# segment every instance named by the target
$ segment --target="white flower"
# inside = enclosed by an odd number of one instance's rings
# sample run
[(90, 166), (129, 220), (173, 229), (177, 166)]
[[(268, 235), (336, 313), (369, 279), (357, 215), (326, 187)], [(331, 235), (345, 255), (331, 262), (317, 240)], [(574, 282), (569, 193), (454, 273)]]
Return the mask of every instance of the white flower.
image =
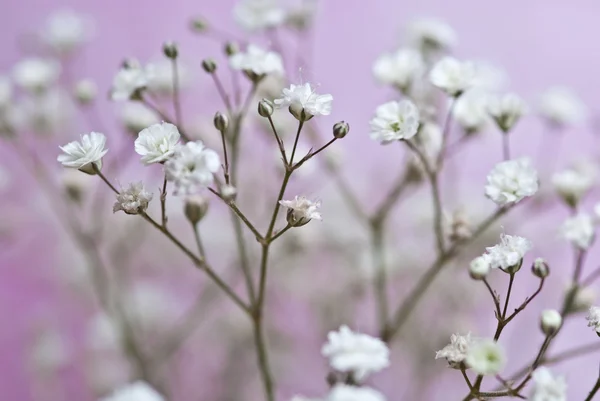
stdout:
[(50, 14), (45, 22), (40, 35), (42, 40), (57, 51), (61, 53), (68, 53), (79, 47), (89, 39), (90, 33), (90, 22), (83, 16), (71, 10), (59, 10)]
[(121, 68), (114, 77), (113, 82), (111, 96), (112, 100), (117, 101), (123, 101), (131, 99), (137, 92), (147, 87), (148, 84), (153, 75), (152, 72), (144, 69), (138, 64), (133, 62), (129, 65)]
[(456, 122), (468, 133), (473, 133), (482, 131), (491, 122), (487, 108), (487, 103), (488, 95), (482, 91), (477, 89), (471, 89), (458, 98), (453, 108), (453, 116)]
[(553, 376), (550, 370), (545, 367), (538, 367), (532, 374), (533, 384), (531, 392), (528, 400), (533, 401), (566, 401), (567, 399), (566, 393), (567, 385), (564, 377), (559, 377)]
[[(147, 89), (159, 95), (173, 95), (174, 73), (172, 60), (164, 58), (157, 61), (150, 63), (145, 66), (145, 71), (147, 78)], [(189, 69), (187, 68), (185, 64), (178, 60), (176, 64), (177, 68), (177, 77), (179, 91), (189, 85), (191, 81)]]
[(92, 101), (96, 98), (98, 92), (98, 88), (96, 84), (93, 80), (87, 79), (83, 79), (78, 81), (75, 86), (73, 92), (76, 98), (80, 103), (84, 104), (88, 103)]
[(472, 62), (475, 64), (476, 75), (472, 83), (472, 88), (487, 91), (496, 91), (501, 89), (506, 85), (509, 80), (508, 76), (505, 70), (490, 62), (483, 60), (476, 60)]
[(551, 123), (560, 126), (575, 125), (583, 123), (587, 118), (589, 111), (586, 105), (570, 88), (562, 87), (553, 87), (548, 89), (541, 95), (538, 106), (538, 110), (542, 117), (546, 118)]
[(103, 133), (92, 132), (89, 134), (82, 134), (80, 142), (74, 141), (59, 148), (65, 153), (60, 155), (56, 158), (63, 166), (78, 169), (89, 174), (95, 174), (94, 165), (97, 169), (101, 169), (102, 163), (102, 158), (109, 150), (105, 149), (106, 139)]
[(397, 87), (404, 91), (408, 90), (414, 82), (421, 78), (425, 71), (425, 65), (421, 54), (415, 50), (407, 48), (408, 49), (401, 49), (391, 54), (384, 54), (377, 59), (373, 67), (373, 73), (375, 77), (381, 84), (392, 85)]
[(38, 333), (36, 333), (36, 337), (30, 349), (31, 355), (31, 361), (35, 368), (43, 372), (54, 371), (66, 366), (69, 362), (71, 356), (65, 340), (57, 330), (48, 328), (44, 328)]
[(269, 74), (280, 75), (284, 75), (284, 70), (282, 58), (278, 53), (270, 51), (266, 51), (259, 47), (250, 43), (245, 52), (239, 52), (230, 57), (229, 62), (232, 69), (245, 71), (260, 77)]
[(569, 205), (574, 206), (578, 203), (594, 184), (594, 177), (593, 177), (577, 169), (571, 168), (555, 173), (552, 177), (552, 184), (557, 192)]
[(588, 327), (592, 327), (600, 336), (600, 307), (596, 306), (591, 306), (589, 309), (588, 316), (587, 314), (586, 320), (588, 320)]
[(99, 401), (165, 401), (164, 397), (146, 383), (142, 381), (137, 381), (115, 390), (110, 396), (103, 398)]
[(356, 333), (352, 331), (346, 326), (341, 326), (339, 331), (331, 331), (328, 335), (328, 341), (322, 348), (321, 352), (323, 356), (329, 359), (330, 366), (334, 369), (341, 372), (352, 372), (356, 379), (360, 381), (364, 379), (370, 374), (381, 370), (389, 366), (389, 350), (386, 344), (381, 340), (362, 333)]
[(146, 165), (163, 162), (173, 155), (180, 138), (180, 134), (176, 126), (169, 123), (163, 122), (158, 124), (154, 124), (142, 130), (135, 141), (134, 146), (136, 153), (142, 156), (141, 161)]
[(500, 206), (516, 203), (527, 197), (532, 196), (538, 191), (538, 176), (536, 170), (532, 167), (529, 159), (524, 158), (499, 162), (487, 176), (487, 184), (485, 187), (485, 193), (487, 197)]
[(491, 268), (490, 260), (487, 254), (484, 254), (472, 260), (469, 266), (469, 272), (472, 278), (479, 280), (484, 279), (488, 274)]
[(213, 174), (217, 172), (221, 166), (218, 154), (212, 150), (205, 147), (201, 140), (193, 142), (189, 142), (184, 145), (178, 145), (172, 157), (165, 162), (165, 172), (168, 180), (174, 182), (175, 186), (175, 194), (189, 195), (212, 184), (214, 179)]
[(24, 97), (18, 106), (22, 124), (32, 131), (39, 134), (55, 134), (60, 131), (68, 128), (68, 124), (75, 113), (75, 108), (70, 96), (56, 87), (32, 96)]
[(532, 243), (525, 238), (517, 236), (507, 235), (503, 233), (500, 237), (501, 242), (495, 246), (486, 248), (488, 261), (490, 264), (491, 268), (499, 268), (504, 271), (516, 268), (518, 270), (526, 253), (532, 248)]
[(86, 335), (88, 344), (92, 349), (104, 351), (111, 350), (116, 350), (120, 348), (122, 334), (119, 324), (112, 318), (105, 313), (102, 312), (97, 314), (88, 322)]
[(506, 360), (504, 351), (498, 343), (490, 339), (482, 340), (476, 342), (469, 347), (465, 361), (468, 366), (476, 373), (482, 375), (496, 375), (504, 368)]
[(113, 212), (123, 211), (127, 214), (135, 215), (146, 211), (147, 207), (153, 196), (152, 193), (147, 192), (144, 187), (142, 182), (138, 182), (136, 183), (130, 183), (128, 188), (116, 195), (116, 201), (113, 207)]
[(325, 401), (385, 401), (385, 397), (380, 392), (368, 387), (359, 387), (342, 384), (338, 384), (331, 389)]
[(560, 229), (561, 237), (572, 243), (572, 245), (582, 250), (588, 249), (594, 240), (595, 234), (594, 225), (591, 216), (586, 213), (579, 213), (578, 215), (568, 218), (562, 225)]
[(513, 93), (509, 93), (501, 96), (490, 96), (488, 100), (487, 107), (489, 113), (501, 130), (506, 133), (510, 131), (519, 120), (527, 111), (527, 105), (519, 96)]
[(10, 80), (7, 76), (0, 75), (0, 110), (5, 109), (11, 103), (13, 92), (12, 84)]
[(18, 62), (13, 69), (13, 79), (16, 84), (26, 90), (31, 91), (38, 91), (46, 89), (57, 81), (61, 70), (60, 66), (56, 61), (52, 60), (37, 58), (28, 58)]
[(120, 119), (124, 126), (130, 131), (136, 134), (143, 130), (145, 128), (160, 122), (159, 116), (151, 109), (139, 102), (128, 102), (120, 106)]
[(285, 10), (282, 8), (277, 0), (240, 0), (233, 10), (235, 21), (243, 28), (250, 31), (254, 31), (276, 27), (280, 25), (285, 21), (286, 15)]
[(319, 201), (312, 201), (302, 196), (297, 196), (292, 200), (283, 200), (279, 201), (280, 204), (288, 209), (287, 221), (293, 226), (301, 226), (308, 223), (311, 219), (322, 220), (322, 217), (319, 211), (321, 204)]
[(370, 122), (370, 127), (371, 131), (370, 138), (383, 144), (387, 144), (394, 141), (401, 140), (407, 140), (413, 137), (418, 132), (420, 118), (419, 111), (413, 102), (407, 99), (399, 101), (392, 101), (384, 104), (377, 107), (374, 118)]
[(151, 332), (155, 332), (163, 328), (167, 328), (169, 323), (173, 322), (181, 308), (179, 301), (175, 298), (174, 294), (151, 282), (137, 282), (134, 287), (129, 290), (125, 299), (126, 304), (124, 312), (131, 321), (136, 322), (142, 329)]
[(562, 317), (560, 313), (556, 310), (552, 309), (549, 309), (542, 311), (540, 320), (542, 331), (547, 335), (555, 334), (562, 324)]
[(457, 36), (453, 28), (443, 21), (435, 18), (426, 17), (413, 20), (408, 25), (407, 30), (408, 38), (410, 43), (421, 48), (448, 49), (456, 45), (457, 43)]
[(581, 312), (589, 309), (595, 302), (597, 297), (597, 293), (593, 288), (589, 287), (582, 287), (576, 284), (570, 283), (565, 290), (565, 298), (572, 291), (576, 288), (572, 307), (572, 311), (577, 312)]
[(451, 343), (447, 345), (441, 350), (436, 352), (435, 359), (445, 358), (451, 368), (460, 368), (460, 364), (465, 360), (468, 351), (473, 342), (470, 332), (465, 335), (455, 334), (451, 334)]
[(289, 89), (285, 87), (282, 91), (282, 97), (274, 100), (275, 105), (280, 108), (289, 106), (291, 112), (297, 119), (306, 121), (315, 115), (329, 115), (331, 112), (333, 96), (329, 94), (323, 95), (316, 94), (315, 89), (308, 83), (301, 85), (297, 85), (291, 84)]
[(429, 77), (432, 84), (445, 92), (450, 96), (456, 97), (460, 95), (466, 90), (472, 86), (476, 75), (475, 65), (469, 61), (460, 61), (451, 57), (445, 57), (436, 63), (432, 69)]

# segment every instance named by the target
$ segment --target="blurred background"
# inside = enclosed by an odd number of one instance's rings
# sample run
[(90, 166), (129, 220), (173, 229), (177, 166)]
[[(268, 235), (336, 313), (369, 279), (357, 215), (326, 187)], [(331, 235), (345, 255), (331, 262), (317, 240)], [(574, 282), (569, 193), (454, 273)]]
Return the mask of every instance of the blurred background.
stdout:
[[(559, 307), (573, 264), (572, 250), (556, 233), (569, 212), (553, 195), (548, 177), (557, 170), (582, 161), (596, 167), (599, 155), (595, 118), (599, 93), (596, 86), (600, 60), (595, 50), (600, 4), (592, 0), (421, 1), (363, 0), (320, 0), (310, 30), (250, 35), (237, 26), (231, 13), (237, 1), (180, 1), (3, 0), (0, 23), (3, 28), (0, 73), (9, 76), (18, 61), (30, 55), (49, 55), (37, 39), (50, 13), (70, 9), (86, 17), (88, 39), (83, 47), (63, 61), (60, 83), (64, 100), (49, 99), (28, 109), (42, 113), (43, 126), (25, 129), (18, 150), (8, 141), (0, 142), (0, 358), (0, 400), (94, 400), (135, 376), (136, 366), (123, 348), (122, 333), (99, 309), (89, 284), (93, 261), (63, 219), (66, 212), (90, 232), (102, 232), (101, 252), (110, 273), (112, 289), (134, 323), (135, 338), (153, 375), (173, 399), (262, 399), (249, 322), (171, 245), (133, 216), (111, 213), (112, 196), (96, 178), (70, 174), (55, 161), (59, 146), (95, 129), (108, 135), (107, 167), (118, 160), (110, 178), (122, 185), (142, 179), (156, 193), (162, 180), (160, 169), (143, 168), (133, 152), (132, 143), (142, 112), (108, 100), (112, 79), (125, 58), (161, 62), (163, 42), (171, 39), (178, 44), (185, 85), (182, 94), (184, 122), (189, 131), (217, 150), (220, 139), (212, 126), (212, 114), (224, 108), (211, 79), (201, 70), (201, 60), (211, 56), (224, 67), (223, 38), (278, 47), (288, 59), (288, 81), (316, 83), (319, 92), (334, 95), (333, 114), (311, 121), (325, 143), (336, 120), (347, 120), (353, 129), (325, 160), (336, 167), (365, 210), (372, 211), (382, 199), (405, 161), (396, 147), (383, 147), (368, 138), (368, 123), (378, 105), (398, 95), (376, 83), (371, 69), (378, 56), (404, 44), (406, 24), (417, 17), (432, 16), (448, 22), (457, 32), (458, 44), (453, 52), (459, 58), (482, 60), (504, 72), (501, 89), (517, 92), (530, 103), (532, 112), (521, 121), (511, 137), (514, 156), (531, 156), (540, 172), (542, 200), (519, 210), (493, 228), (440, 277), (392, 348), (392, 367), (373, 378), (373, 384), (391, 399), (432, 400), (462, 399), (467, 391), (460, 375), (433, 358), (453, 333), (471, 331), (478, 336), (490, 336), (494, 327), (493, 306), (484, 288), (469, 279), (464, 268), (470, 259), (498, 241), (499, 232), (529, 237), (535, 245), (525, 264), (542, 255), (553, 271), (543, 292), (506, 332), (502, 342), (509, 351), (508, 371), (513, 372), (534, 356), (543, 338), (537, 326), (540, 310)], [(367, 232), (341, 197), (339, 188), (320, 162), (312, 160), (288, 192), (322, 200), (324, 220), (290, 231), (275, 248), (268, 288), (267, 329), (280, 400), (298, 394), (317, 397), (325, 393), (328, 368), (319, 351), (327, 332), (343, 324), (376, 335), (371, 291)], [(392, 304), (397, 304), (431, 260), (431, 209), (428, 190), (413, 190), (389, 218), (387, 244)], [(482, 195), (486, 175), (501, 158), (501, 137), (493, 126), (472, 140), (450, 161), (443, 189), (449, 210), (463, 208), (478, 220), (493, 210), (493, 204)], [(277, 151), (253, 106), (243, 136), (243, 166), (239, 201), (263, 229), (281, 172), (277, 166)], [(226, 208), (213, 199), (201, 229), (209, 259), (242, 295), (245, 290), (238, 273), (234, 238)], [(535, 105), (544, 89), (558, 85), (571, 87), (590, 108), (587, 122), (555, 132), (535, 114)], [(600, 352), (556, 366), (555, 370), (568, 378), (570, 399), (583, 399), (597, 377)], [(598, 340), (580, 314), (567, 324), (551, 353)], [(193, 233), (183, 214), (182, 200), (169, 197), (169, 216), (172, 226), (188, 244), (193, 244)], [(85, 108), (68, 99), (73, 84), (84, 78), (96, 82), (98, 98)], [(515, 302), (531, 294), (538, 284), (525, 267), (516, 289)], [(218, 34), (197, 34), (190, 29), (191, 19), (201, 15)], [(585, 266), (588, 272), (595, 269), (599, 260), (593, 248)], [(598, 199), (595, 187), (583, 204), (589, 211)], [(252, 261), (259, 253), (253, 238), (248, 239)], [(497, 276), (498, 288), (504, 288), (503, 276)], [(37, 161), (26, 160), (33, 153)]]

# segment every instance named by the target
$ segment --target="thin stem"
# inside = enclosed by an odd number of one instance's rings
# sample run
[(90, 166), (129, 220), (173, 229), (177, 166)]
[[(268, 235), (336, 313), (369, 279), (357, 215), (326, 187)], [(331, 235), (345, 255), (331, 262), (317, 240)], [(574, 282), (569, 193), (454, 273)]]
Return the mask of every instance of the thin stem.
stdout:
[(545, 280), (541, 279), (537, 290), (520, 305), (511, 315), (504, 319), (504, 323), (506, 324), (510, 322), (516, 315), (526, 308), (526, 307), (541, 291), (543, 287)]
[(220, 130), (222, 145), (224, 156), (224, 176), (226, 184), (229, 185), (230, 181), (229, 166), (229, 162), (226, 143), (225, 132), (224, 130)]
[(255, 236), (260, 242), (264, 238), (255, 227), (240, 209), (239, 209), (234, 201), (229, 201), (223, 198), (221, 194), (220, 194), (215, 190), (211, 188), (208, 188), (210, 192), (217, 196), (220, 199), (227, 205), (228, 205), (235, 215), (241, 219), (248, 228)]
[(599, 278), (600, 278), (600, 268), (595, 269), (590, 275), (583, 280), (582, 279), (581, 285), (582, 287), (586, 287), (590, 285), (596, 280)]
[(374, 221), (381, 221), (385, 219), (392, 209), (400, 197), (404, 192), (408, 188), (412, 182), (407, 171), (403, 171), (398, 177), (395, 182), (392, 186), (390, 191), (380, 205), (376, 209), (371, 220)]
[(600, 377), (599, 377), (596, 382), (594, 386), (586, 398), (585, 401), (592, 401), (595, 395), (600, 389)]
[(216, 72), (214, 72), (209, 75), (211, 75), (216, 87), (219, 94), (225, 105), (229, 115), (232, 116), (233, 112), (233, 110), (229, 96), (223, 86)]
[(271, 116), (268, 116), (267, 118), (269, 122), (278, 145), (285, 166), (287, 166), (288, 162), (286, 153), (284, 145), (282, 140), (278, 133), (274, 124)]
[(501, 318), (501, 314), (500, 303), (498, 294), (493, 290), (487, 279), (483, 279), (482, 281), (483, 281), (486, 287), (491, 295), (494, 302), (495, 308), (495, 314), (497, 319), (500, 320)]
[(293, 227), (289, 224), (288, 224), (281, 230), (271, 237), (270, 242), (272, 243), (286, 232)]
[(275, 398), (274, 393), (274, 384), (271, 372), (263, 330), (262, 318), (259, 314), (259, 318), (255, 318), (253, 327), (254, 329), (254, 340), (257, 353), (258, 361), (262, 379), (267, 401), (274, 401)]
[(199, 228), (198, 224), (192, 224), (192, 226), (194, 233), (195, 240), (199, 253), (204, 260), (206, 260), (206, 256), (205, 249), (202, 242), (199, 230)]
[(120, 193), (113, 185), (102, 173), (98, 167), (94, 162), (92, 165), (95, 172), (107, 185), (115, 194), (119, 194)]
[(506, 316), (507, 311), (514, 282), (515, 274), (511, 272), (509, 279), (509, 284), (506, 297), (504, 306), (502, 314), (502, 317), (503, 321)]
[(166, 173), (163, 180), (163, 184), (162, 189), (160, 194), (161, 212), (161, 219), (163, 227), (166, 227), (167, 223), (166, 207), (167, 191), (166, 193), (167, 185), (167, 180)]
[(373, 265), (375, 272), (373, 285), (376, 299), (377, 313), (380, 332), (387, 332), (389, 310), (387, 288), (387, 270), (384, 252), (384, 244), (383, 240), (384, 230), (383, 224), (373, 224), (371, 228), (371, 236), (372, 242), (371, 246), (372, 250)]
[(177, 58), (172, 58), (171, 61), (173, 80), (173, 105), (175, 112), (175, 117), (176, 124), (179, 128), (183, 125), (182, 114), (180, 99), (179, 69), (177, 63)]
[(446, 115), (442, 132), (442, 145), (435, 164), (435, 169), (437, 172), (441, 171), (446, 154), (448, 141), (450, 133), (450, 129), (454, 107), (455, 107), (457, 98), (452, 98), (451, 103), (449, 107)]
[(510, 160), (510, 151), (509, 134), (507, 133), (502, 133), (503, 154), (503, 158), (506, 162), (506, 160)]
[[(160, 118), (169, 123), (174, 123), (174, 120), (164, 112), (158, 107), (151, 102), (150, 102), (148, 98), (144, 97), (140, 99), (140, 102), (153, 111), (158, 114)], [(177, 126), (178, 130), (181, 136), (184, 140), (188, 142), (192, 140), (187, 134), (184, 130), (182, 126)]]
[(304, 122), (305, 121), (300, 120), (299, 123), (295, 139), (291, 155), (289, 162), (292, 166), (294, 163), (294, 159), (296, 150), (300, 135)]
[(468, 376), (464, 367), (463, 367), (460, 369), (464, 379), (465, 379), (465, 381), (468, 386), (470, 391), (473, 391), (473, 386)]
[(320, 148), (314, 152), (312, 151), (304, 157), (297, 163), (293, 166), (293, 169), (297, 169), (299, 168), (306, 162), (324, 150), (336, 141), (339, 138), (334, 138), (328, 142)]

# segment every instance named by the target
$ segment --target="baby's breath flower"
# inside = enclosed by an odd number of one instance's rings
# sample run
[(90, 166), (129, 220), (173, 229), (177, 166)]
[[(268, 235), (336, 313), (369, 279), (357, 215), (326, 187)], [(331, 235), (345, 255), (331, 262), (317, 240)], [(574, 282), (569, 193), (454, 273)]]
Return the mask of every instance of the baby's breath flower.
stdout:
[(328, 335), (328, 341), (322, 348), (321, 352), (323, 356), (329, 359), (330, 366), (337, 371), (352, 373), (354, 378), (361, 381), (371, 374), (379, 371), (389, 366), (389, 350), (386, 344), (381, 340), (362, 333), (356, 333), (352, 331), (346, 326), (341, 326), (339, 331), (331, 331)]
[(133, 99), (139, 92), (147, 87), (152, 76), (152, 72), (144, 69), (137, 62), (133, 62), (128, 65), (121, 68), (114, 77), (111, 95), (112, 100), (117, 101), (123, 101)]
[(153, 197), (152, 193), (147, 192), (144, 187), (142, 182), (135, 183), (130, 183), (127, 189), (123, 190), (118, 194), (116, 196), (116, 201), (113, 207), (113, 213), (121, 210), (128, 214), (134, 215), (142, 213), (146, 211), (149, 203)]
[(501, 242), (495, 246), (486, 248), (488, 261), (492, 268), (498, 268), (504, 271), (512, 273), (516, 272), (521, 266), (524, 256), (532, 247), (532, 243), (525, 238), (517, 236), (507, 235), (503, 233), (500, 237)]
[(164, 397), (162, 396), (155, 390), (145, 382), (141, 381), (138, 381), (131, 384), (128, 384), (116, 390), (110, 395), (100, 400), (101, 401), (165, 401)]
[(307, 224), (311, 219), (322, 220), (322, 216), (318, 210), (322, 204), (318, 201), (312, 201), (302, 196), (297, 196), (292, 200), (283, 200), (279, 201), (280, 204), (288, 209), (287, 221), (291, 225), (297, 227)]
[(101, 169), (102, 165), (102, 158), (109, 150), (105, 149), (106, 139), (103, 133), (92, 132), (89, 134), (82, 134), (80, 142), (74, 141), (59, 148), (65, 153), (60, 155), (56, 158), (64, 167), (76, 168), (83, 172), (90, 174), (95, 174), (95, 168)]
[(413, 49), (408, 48), (406, 49), (401, 49), (391, 54), (387, 53), (380, 56), (375, 62), (373, 66), (373, 73), (376, 79), (381, 83), (387, 85), (391, 85), (396, 87), (403, 91), (407, 91), (415, 81), (419, 80), (423, 75), (425, 71), (425, 65), (421, 54), (417, 51)]
[(540, 278), (544, 278), (548, 276), (550, 272), (549, 266), (543, 258), (536, 258), (533, 264), (532, 265), (532, 272), (536, 277)]
[(469, 347), (465, 361), (468, 366), (476, 373), (480, 375), (495, 375), (501, 372), (505, 365), (506, 361), (505, 353), (502, 347), (496, 342), (490, 339), (482, 340), (476, 342)]
[(374, 118), (370, 122), (371, 131), (370, 138), (383, 144), (387, 144), (399, 140), (407, 140), (416, 135), (419, 127), (419, 111), (413, 102), (407, 99), (398, 102), (392, 101), (384, 104), (377, 107)]
[(460, 61), (451, 57), (445, 57), (436, 63), (432, 69), (429, 77), (432, 84), (445, 92), (450, 96), (455, 97), (460, 96), (463, 92), (471, 87), (476, 76), (475, 65), (469, 61)]
[(325, 401), (385, 401), (385, 397), (380, 392), (368, 387), (360, 387), (342, 384), (338, 384), (331, 389)]
[(280, 108), (289, 106), (290, 111), (299, 121), (306, 121), (316, 115), (329, 115), (331, 112), (333, 96), (329, 94), (321, 95), (316, 93), (314, 88), (308, 83), (301, 85), (297, 85), (291, 84), (289, 88), (284, 88), (282, 92), (282, 97), (274, 100), (275, 105)]
[(572, 243), (572, 245), (582, 250), (588, 249), (591, 245), (595, 236), (595, 229), (591, 216), (582, 212), (575, 216), (569, 218), (561, 225), (560, 232), (561, 237)]
[(152, 125), (142, 130), (139, 135), (134, 144), (136, 153), (142, 156), (141, 161), (146, 165), (163, 162), (173, 155), (180, 138), (180, 134), (176, 126), (169, 123), (163, 122), (161, 123)]
[(72, 10), (65, 9), (56, 11), (49, 15), (40, 33), (41, 39), (56, 51), (63, 54), (69, 53), (75, 50), (83, 44), (89, 39), (91, 31), (90, 27), (91, 23), (86, 17), (79, 14)]
[(155, 112), (140, 102), (127, 102), (120, 106), (120, 119), (125, 128), (137, 136), (140, 131), (152, 125), (160, 123), (160, 118)]
[(541, 312), (540, 322), (541, 328), (544, 334), (549, 335), (556, 333), (560, 327), (562, 323), (562, 317), (558, 311), (552, 309), (548, 309)]
[(87, 104), (91, 102), (96, 98), (98, 90), (97, 86), (95, 82), (89, 79), (82, 79), (76, 83), (73, 92), (75, 97), (80, 104)]
[(442, 50), (446, 50), (453, 47), (457, 44), (457, 36), (453, 28), (445, 22), (436, 18), (428, 17), (424, 17), (413, 20), (407, 25), (407, 33), (409, 41), (412, 45), (422, 49)]
[(456, 122), (468, 133), (475, 133), (484, 130), (491, 121), (487, 109), (487, 103), (488, 95), (483, 91), (476, 89), (471, 89), (458, 98), (453, 108), (453, 116)]
[(480, 280), (485, 279), (489, 272), (491, 268), (489, 257), (486, 255), (482, 255), (472, 260), (469, 266), (469, 273), (472, 278), (476, 280)]
[(243, 28), (249, 31), (255, 31), (277, 27), (285, 21), (286, 13), (277, 0), (240, 0), (233, 10), (235, 21)]
[[(174, 88), (174, 70), (172, 60), (166, 58), (162, 58), (145, 66), (145, 71), (147, 78), (147, 89), (153, 93), (159, 95), (168, 96), (173, 94)], [(190, 71), (186, 64), (178, 60), (176, 64), (178, 90), (184, 89), (190, 85), (191, 81)]]
[(179, 145), (175, 148), (175, 152), (165, 163), (165, 173), (168, 180), (174, 182), (175, 186), (175, 195), (190, 195), (212, 184), (214, 180), (214, 174), (219, 170), (221, 166), (218, 154), (212, 150), (205, 147), (201, 140), (200, 141), (188, 142), (184, 145)]
[(449, 366), (453, 368), (460, 368), (460, 366), (466, 358), (468, 350), (473, 343), (470, 332), (465, 335), (455, 334), (451, 334), (451, 343), (447, 345), (441, 350), (436, 352), (435, 359), (445, 358)]
[(600, 307), (596, 306), (590, 306), (588, 314), (586, 318), (588, 322), (588, 327), (592, 327), (600, 337)]
[(13, 79), (16, 84), (26, 90), (36, 92), (44, 90), (48, 88), (57, 81), (61, 70), (60, 66), (56, 61), (52, 60), (37, 58), (27, 58), (18, 62), (13, 69)]
[(583, 197), (587, 193), (594, 183), (594, 177), (584, 172), (574, 168), (570, 168), (556, 173), (552, 176), (552, 184), (557, 192), (570, 207), (575, 207)]
[(281, 56), (277, 53), (270, 51), (266, 51), (255, 45), (251, 44), (247, 48), (245, 52), (239, 52), (230, 57), (229, 62), (232, 69), (244, 71), (249, 78), (253, 80), (258, 80), (269, 74), (280, 75), (284, 74), (283, 62)]
[(567, 399), (566, 393), (567, 385), (564, 377), (553, 376), (550, 370), (545, 367), (538, 367), (532, 374), (533, 384), (531, 392), (528, 400), (533, 401), (566, 401)]
[(489, 96), (487, 104), (487, 110), (498, 126), (505, 134), (512, 130), (521, 117), (527, 112), (527, 105), (519, 96), (513, 93), (509, 93), (501, 96)]
[(536, 170), (532, 167), (529, 159), (525, 158), (520, 159), (504, 161), (497, 164), (487, 177), (488, 184), (485, 187), (485, 193), (487, 197), (500, 206), (517, 203), (526, 197), (532, 196), (538, 191), (538, 176)]
[(570, 88), (564, 87), (553, 87), (548, 89), (541, 95), (538, 106), (538, 110), (541, 116), (554, 125), (561, 127), (572, 125), (577, 125), (582, 123), (586, 120), (589, 111), (585, 103)]

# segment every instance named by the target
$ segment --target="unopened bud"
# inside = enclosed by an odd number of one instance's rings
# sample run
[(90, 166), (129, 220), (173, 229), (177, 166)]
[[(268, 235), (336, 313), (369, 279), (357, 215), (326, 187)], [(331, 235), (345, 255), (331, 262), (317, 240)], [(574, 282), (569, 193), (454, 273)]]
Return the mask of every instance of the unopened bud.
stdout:
[(186, 217), (191, 223), (195, 225), (204, 218), (208, 210), (209, 204), (208, 200), (205, 196), (198, 195), (187, 197), (184, 208), (184, 212)]
[(290, 226), (295, 227), (300, 227), (305, 225), (309, 223), (312, 219), (302, 216), (298, 216), (293, 209), (289, 209), (286, 216), (286, 220)]
[(74, 93), (75, 97), (79, 103), (83, 105), (87, 104), (91, 102), (96, 98), (98, 89), (96, 84), (93, 81), (86, 79), (77, 82), (74, 89)]
[(101, 171), (102, 169), (102, 160), (99, 160), (99, 161), (87, 164), (78, 169), (80, 171), (89, 175), (96, 175), (97, 171)]
[(550, 272), (549, 267), (543, 258), (536, 258), (532, 266), (532, 273), (537, 277), (541, 279), (546, 278), (549, 274)]
[(216, 71), (217, 67), (217, 66), (216, 62), (212, 59), (209, 58), (202, 61), (202, 67), (204, 70), (206, 72), (210, 74), (214, 73)]
[(208, 23), (203, 17), (199, 16), (200, 17), (196, 17), (191, 20), (190, 25), (191, 30), (197, 33), (203, 33), (207, 31), (209, 27)]
[(270, 117), (273, 113), (274, 111), (274, 107), (271, 101), (270, 101), (266, 99), (262, 99), (258, 104), (258, 114), (263, 117), (266, 118)]
[(350, 129), (349, 124), (344, 121), (341, 121), (333, 125), (333, 135), (334, 137), (339, 139), (343, 138), (348, 134), (349, 130)]
[(472, 261), (469, 266), (469, 273), (472, 279), (477, 280), (481, 280), (485, 279), (490, 272), (491, 268), (490, 264), (488, 260), (485, 256), (479, 256)]
[(230, 57), (233, 55), (238, 53), (239, 51), (239, 46), (237, 43), (233, 42), (227, 42), (225, 45), (224, 50), (226, 55)]
[(237, 190), (234, 186), (230, 185), (223, 185), (220, 189), (220, 193), (223, 199), (228, 202), (231, 201), (235, 200), (235, 199), (237, 195)]
[(562, 317), (558, 311), (551, 309), (547, 310), (544, 310), (541, 315), (540, 325), (541, 325), (542, 332), (548, 336), (556, 333), (560, 328), (562, 324)]
[(170, 59), (177, 59), (178, 55), (178, 47), (174, 42), (170, 41), (171, 42), (165, 42), (163, 45), (163, 52), (166, 57)]
[(313, 117), (313, 115), (307, 112), (302, 106), (294, 104), (291, 104), (288, 109), (291, 114), (299, 121), (305, 122), (309, 120)]
[(213, 122), (216, 129), (221, 132), (225, 132), (227, 130), (229, 122), (227, 117), (221, 113), (217, 112), (214, 117), (214, 118)]

